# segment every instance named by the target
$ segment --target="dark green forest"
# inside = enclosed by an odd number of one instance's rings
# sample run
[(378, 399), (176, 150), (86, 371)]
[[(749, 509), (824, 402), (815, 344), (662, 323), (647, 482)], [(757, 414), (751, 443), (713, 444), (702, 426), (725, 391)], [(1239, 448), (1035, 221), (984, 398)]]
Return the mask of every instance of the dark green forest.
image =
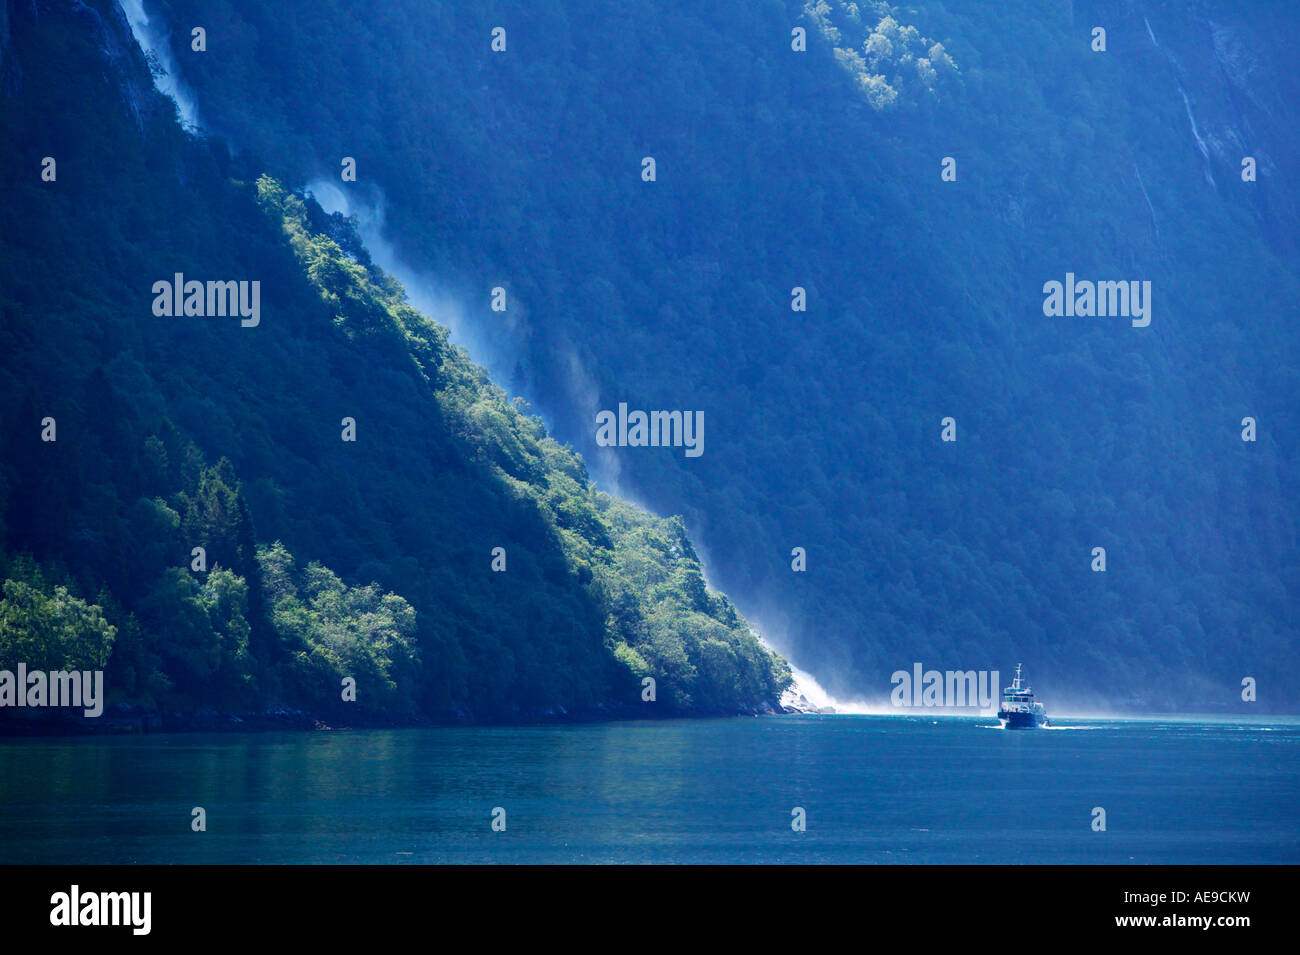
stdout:
[[(122, 712), (298, 713), (334, 722), (515, 719), (565, 713), (614, 716), (751, 711), (773, 705), (789, 681), (788, 665), (763, 647), (726, 597), (709, 589), (681, 518), (661, 518), (595, 489), (580, 455), (551, 437), (524, 400), (507, 396), (431, 318), (411, 308), (400, 285), (373, 265), (351, 221), (330, 214), (271, 175), (257, 156), (183, 131), (115, 5), (8, 4), (0, 29), (0, 166), (9, 173), (0, 245), (0, 668), (105, 668), (109, 700)], [(202, 280), (259, 280), (262, 321), (244, 328), (238, 317), (157, 316), (152, 285), (177, 273)], [(356, 680), (356, 703), (341, 700), (344, 677)], [(643, 677), (657, 681), (654, 704), (643, 701)], [(41, 178), (44, 157), (58, 161), (53, 182)], [(355, 441), (344, 440), (345, 418), (355, 423)]]
[[(681, 513), (718, 583), (782, 650), (839, 696), (883, 697), (900, 665), (1008, 668), (1021, 658), (1057, 700), (1181, 707), (1233, 705), (1243, 676), (1256, 676), (1273, 707), (1299, 701), (1300, 483), (1295, 480), (1300, 382), (1297, 354), (1297, 74), (1291, 68), (1289, 4), (1132, 4), (1099, 0), (889, 3), (785, 0), (700, 4), (597, 2), (355, 4), (149, 0), (170, 31), (175, 70), (194, 93), (206, 127), (262, 154), (283, 183), (338, 178), (340, 157), (356, 157), (360, 189), (382, 193), (389, 239), (407, 263), (462, 295), (492, 374), (528, 398), (601, 479), (661, 513)], [(698, 461), (665, 451), (595, 448), (590, 421), (622, 400), (634, 407), (704, 409), (710, 448)], [(1066, 275), (1153, 282), (1153, 321), (1045, 318), (1041, 287)], [(502, 284), (518, 306), (507, 321), (489, 310), (488, 289)], [(188, 48), (194, 25), (207, 29), (207, 53)], [(943, 417), (956, 417), (958, 441), (940, 442)], [(791, 572), (791, 548), (807, 549), (807, 572)], [(807, 312), (791, 311), (793, 287), (807, 289)], [(1240, 440), (1244, 417), (1258, 421), (1258, 441)], [(489, 48), (495, 26), (507, 29), (507, 50)], [(1257, 160), (1257, 180), (1242, 181), (1243, 156)], [(657, 162), (656, 182), (640, 178), (643, 156)], [(1096, 546), (1109, 555), (1105, 574), (1090, 567)], [(940, 178), (944, 157), (956, 159), (956, 181)], [(1096, 26), (1108, 31), (1105, 52), (1091, 49)], [(792, 50), (794, 28), (806, 30), (807, 52)]]

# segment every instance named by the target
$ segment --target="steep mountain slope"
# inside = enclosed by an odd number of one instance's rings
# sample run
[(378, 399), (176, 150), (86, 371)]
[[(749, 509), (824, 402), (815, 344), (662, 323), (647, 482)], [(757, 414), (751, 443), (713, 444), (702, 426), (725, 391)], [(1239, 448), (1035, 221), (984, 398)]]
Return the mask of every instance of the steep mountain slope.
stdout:
[[(448, 342), (446, 330), (405, 304), (402, 287), (374, 267), (351, 226), (262, 175), (258, 160), (181, 131), (173, 104), (155, 91), (147, 65), (116, 3), (9, 1), (1, 41), (0, 163), (12, 179), (0, 232), (0, 581), (0, 667), (106, 666), (111, 699), (154, 706), (256, 713), (288, 706), (339, 719), (500, 718), (570, 710), (646, 716), (759, 708), (777, 699), (789, 677), (783, 661), (764, 650), (725, 598), (708, 590), (680, 519), (659, 519), (592, 488), (582, 460)], [(211, 283), (181, 309), (169, 308), (178, 274), (187, 281), (246, 283), (248, 311), (213, 315)], [(357, 682), (356, 704), (342, 702), (345, 677)], [(645, 677), (656, 680), (655, 705), (642, 701)]]
[[(885, 697), (900, 666), (995, 668), (1032, 660), (1036, 685), (1059, 700), (1221, 707), (1238, 703), (1242, 677), (1260, 677), (1272, 707), (1300, 703), (1296, 607), (1300, 604), (1300, 495), (1289, 465), (1297, 449), (1300, 367), (1296, 348), (1297, 78), (1284, 67), (1297, 18), (1292, 4), (980, 3), (781, 2), (648, 5), (628, 2), (501, 3), (483, 7), (401, 0), (359, 12), (353, 4), (152, 0), (145, 5), (171, 27), (174, 62), (215, 128), (262, 151), (289, 182), (337, 177), (341, 156), (357, 158), (360, 195), (386, 195), (388, 236), (410, 264), (459, 289), (492, 370), (534, 401), (604, 479), (660, 510), (685, 513), (717, 579), (796, 661), (841, 695)], [(695, 460), (665, 449), (597, 448), (593, 416), (624, 401), (632, 408), (704, 409), (709, 424), (707, 453)], [(1044, 283), (1078, 278), (1152, 282), (1152, 322), (1045, 316)], [(490, 310), (490, 288), (501, 285), (513, 304), (505, 316)], [(208, 52), (189, 49), (191, 27), (207, 29)], [(943, 417), (956, 417), (957, 442), (940, 441)], [(791, 548), (807, 549), (807, 572), (791, 571)], [(791, 311), (793, 287), (807, 289), (808, 311)], [(1244, 417), (1258, 421), (1258, 441), (1241, 441)], [(807, 53), (792, 50), (793, 28), (807, 30)], [(656, 181), (642, 181), (644, 156), (656, 159)], [(1092, 50), (1094, 27), (1108, 31), (1105, 52)], [(1107, 548), (1106, 572), (1093, 571), (1095, 547)], [(492, 29), (506, 29), (506, 50), (492, 51)], [(1244, 157), (1256, 160), (1258, 179), (1242, 181)], [(956, 159), (956, 181), (941, 179), (944, 157)]]

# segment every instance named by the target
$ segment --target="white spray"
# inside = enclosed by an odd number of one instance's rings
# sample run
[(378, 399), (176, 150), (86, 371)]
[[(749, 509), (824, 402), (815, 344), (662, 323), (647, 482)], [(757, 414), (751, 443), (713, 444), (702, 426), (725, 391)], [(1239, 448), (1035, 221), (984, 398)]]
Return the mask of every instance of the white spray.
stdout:
[(143, 0), (119, 0), (137, 44), (148, 54), (152, 54), (164, 73), (154, 77), (156, 88), (177, 103), (182, 124), (186, 129), (197, 130), (200, 126), (197, 109), (193, 96), (180, 80), (166, 40), (166, 34), (158, 24), (153, 23), (144, 10)]

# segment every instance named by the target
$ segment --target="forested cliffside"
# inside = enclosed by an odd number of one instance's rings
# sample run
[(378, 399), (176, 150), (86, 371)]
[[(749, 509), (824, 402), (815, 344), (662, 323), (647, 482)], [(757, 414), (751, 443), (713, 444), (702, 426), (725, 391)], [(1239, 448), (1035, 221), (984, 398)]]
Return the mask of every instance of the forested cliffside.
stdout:
[[(334, 722), (507, 719), (566, 714), (644, 716), (770, 709), (790, 678), (784, 662), (764, 649), (725, 597), (709, 590), (680, 518), (661, 519), (593, 488), (582, 459), (448, 341), (446, 329), (406, 304), (401, 286), (374, 266), (351, 225), (266, 175), (261, 160), (181, 129), (173, 103), (159, 94), (117, 4), (7, 0), (3, 24), (0, 162), (10, 181), (0, 236), (0, 668), (105, 668), (109, 700), (139, 713), (292, 714)], [(174, 314), (158, 283), (203, 282), (194, 310), (212, 301), (211, 283), (257, 283), (257, 313)], [(356, 681), (355, 702), (344, 702), (345, 677)]]
[[(665, 513), (683, 513), (719, 585), (798, 662), (840, 696), (885, 698), (891, 672), (912, 664), (993, 669), (1031, 660), (1036, 686), (1058, 700), (1178, 707), (1238, 705), (1242, 677), (1264, 673), (1272, 706), (1300, 703), (1296, 606), (1300, 605), (1300, 493), (1291, 468), (1299, 450), (1300, 366), (1296, 351), (1298, 78), (1290, 63), (1293, 3), (981, 2), (542, 2), (471, 5), (404, 0), (364, 8), (339, 0), (312, 4), (147, 0), (170, 30), (173, 59), (212, 127), (260, 150), (289, 183), (336, 177), (341, 156), (357, 158), (360, 190), (385, 197), (388, 238), (407, 261), (460, 292), (493, 373), (527, 396), (602, 479)], [(592, 416), (625, 400), (633, 408), (702, 408), (710, 424), (703, 457), (596, 447)], [(1151, 322), (1044, 315), (1044, 285), (1067, 278), (1151, 282)], [(508, 317), (490, 311), (490, 287), (509, 290)], [(190, 50), (192, 28), (207, 29), (208, 53)], [(806, 549), (807, 572), (792, 572), (792, 548)], [(956, 419), (956, 442), (941, 441), (942, 419)], [(792, 311), (793, 288), (805, 289), (807, 311)], [(1242, 441), (1243, 418), (1258, 423), (1255, 442)], [(655, 182), (641, 179), (643, 158), (656, 160)], [(1096, 547), (1107, 551), (1106, 572), (1093, 570)]]

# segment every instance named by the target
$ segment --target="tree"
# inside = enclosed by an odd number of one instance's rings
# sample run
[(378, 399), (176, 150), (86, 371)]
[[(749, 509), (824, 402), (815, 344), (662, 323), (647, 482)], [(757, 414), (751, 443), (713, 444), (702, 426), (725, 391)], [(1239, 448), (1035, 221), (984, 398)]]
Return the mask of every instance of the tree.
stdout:
[(12, 670), (20, 661), (32, 670), (102, 669), (107, 665), (117, 630), (104, 617), (102, 609), (73, 596), (65, 586), (56, 586), (47, 592), (21, 580), (7, 579), (3, 582), (0, 603), (0, 668)]

